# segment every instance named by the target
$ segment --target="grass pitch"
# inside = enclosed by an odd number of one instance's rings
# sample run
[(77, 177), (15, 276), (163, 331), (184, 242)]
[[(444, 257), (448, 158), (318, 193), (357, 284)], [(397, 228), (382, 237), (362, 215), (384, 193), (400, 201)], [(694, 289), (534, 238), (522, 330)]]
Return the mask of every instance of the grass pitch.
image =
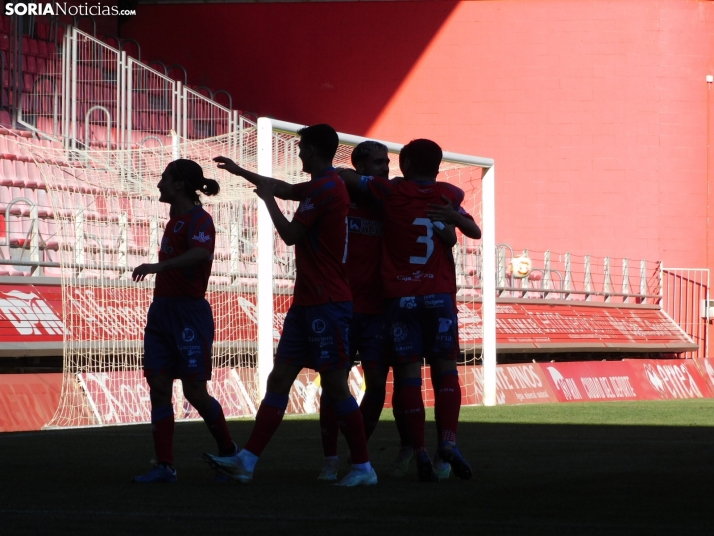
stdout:
[[(543, 405), (463, 408), (458, 444), (476, 471), (473, 481), (450, 480), (436, 484), (420, 484), (414, 473), (400, 481), (389, 476), (388, 468), (397, 448), (397, 436), (388, 411), (370, 443), (370, 453), (381, 482), (375, 488), (341, 489), (316, 481), (322, 459), (317, 418), (287, 418), (260, 460), (252, 485), (214, 483), (213, 474), (199, 456), (216, 448), (203, 423), (184, 423), (176, 426), (175, 452), (179, 481), (176, 485), (131, 485), (131, 477), (149, 470), (153, 452), (149, 425), (79, 430), (0, 434), (0, 535), (44, 534), (311, 535), (522, 535), (714, 535), (714, 400), (688, 401)], [(246, 441), (253, 421), (234, 421), (229, 424), (237, 442)], [(427, 438), (435, 437), (432, 415), (428, 417)], [(341, 456), (347, 452), (342, 440)]]

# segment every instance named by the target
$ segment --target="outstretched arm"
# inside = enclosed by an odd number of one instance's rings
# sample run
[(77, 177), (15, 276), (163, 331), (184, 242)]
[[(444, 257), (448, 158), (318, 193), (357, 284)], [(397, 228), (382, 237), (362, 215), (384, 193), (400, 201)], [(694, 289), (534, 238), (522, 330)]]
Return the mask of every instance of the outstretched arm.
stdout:
[(469, 218), (453, 207), (453, 205), (447, 197), (442, 196), (446, 204), (445, 205), (431, 204), (428, 205), (427, 216), (434, 221), (439, 221), (444, 223), (453, 225), (461, 230), (464, 235), (473, 239), (481, 239), (481, 230), (473, 219)]
[(268, 182), (263, 182), (257, 186), (254, 191), (265, 203), (267, 209), (278, 233), (283, 240), (288, 246), (293, 245), (301, 241), (305, 236), (307, 232), (307, 228), (301, 223), (295, 220), (289, 221), (284, 215), (277, 204), (272, 188), (272, 184)]
[(361, 178), (362, 176), (353, 169), (345, 168), (338, 168), (337, 171), (347, 187), (351, 191), (359, 191), (360, 187)]
[(283, 199), (297, 200), (292, 195), (292, 185), (286, 182), (281, 180), (263, 176), (245, 169), (239, 166), (233, 161), (227, 157), (219, 156), (212, 159), (218, 163), (218, 168), (225, 170), (232, 174), (242, 177), (256, 186), (266, 183), (270, 185), (274, 196)]

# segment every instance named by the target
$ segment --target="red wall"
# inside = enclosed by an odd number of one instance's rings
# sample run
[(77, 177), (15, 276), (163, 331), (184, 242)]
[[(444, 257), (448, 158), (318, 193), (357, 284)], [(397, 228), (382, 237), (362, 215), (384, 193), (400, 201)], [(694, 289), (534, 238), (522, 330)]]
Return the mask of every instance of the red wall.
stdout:
[(497, 240), (522, 248), (664, 260), (667, 266), (711, 267), (706, 199), (713, 167), (707, 163), (708, 136), (714, 135), (714, 97), (704, 78), (714, 72), (714, 2), (689, 0), (495, 0), (460, 2), (372, 2), (163, 5), (140, 5), (138, 15), (122, 27), (122, 35), (140, 40), (144, 57), (183, 63), (190, 72), (189, 82), (231, 90), (236, 107), (302, 123), (328, 121), (343, 131), (397, 141), (420, 137), (432, 137), (448, 150), (492, 157), (496, 159), (497, 201)]

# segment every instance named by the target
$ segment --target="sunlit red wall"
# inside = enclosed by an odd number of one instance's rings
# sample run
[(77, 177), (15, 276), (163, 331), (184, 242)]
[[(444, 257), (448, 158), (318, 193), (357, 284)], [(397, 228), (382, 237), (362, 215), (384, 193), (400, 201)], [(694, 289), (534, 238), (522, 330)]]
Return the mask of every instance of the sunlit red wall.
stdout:
[(496, 158), (497, 202), (497, 240), (520, 248), (665, 261), (668, 266), (713, 267), (708, 228), (708, 190), (714, 161), (708, 138), (714, 134), (714, 96), (704, 77), (714, 73), (714, 2), (695, 0), (495, 0), (459, 2), (374, 2), (140, 5), (138, 16), (122, 26), (122, 35), (140, 40), (144, 57), (182, 63), (190, 72), (189, 82), (230, 90), (236, 107), (296, 122), (330, 122), (343, 131), (403, 142), (416, 137), (431, 137), (448, 150)]

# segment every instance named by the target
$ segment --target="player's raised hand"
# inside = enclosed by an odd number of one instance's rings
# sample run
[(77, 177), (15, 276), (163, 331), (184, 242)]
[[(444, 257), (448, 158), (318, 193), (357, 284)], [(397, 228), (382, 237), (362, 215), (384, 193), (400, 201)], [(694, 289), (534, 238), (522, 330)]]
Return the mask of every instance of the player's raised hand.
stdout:
[(225, 170), (232, 174), (236, 175), (240, 175), (242, 168), (229, 158), (222, 156), (218, 156), (213, 159), (218, 165), (217, 168)]
[(426, 211), (427, 216), (434, 221), (440, 221), (445, 223), (454, 224), (458, 216), (458, 211), (454, 208), (452, 203), (445, 195), (441, 197), (445, 201), (445, 205), (441, 205), (430, 203), (426, 206), (430, 207)]

